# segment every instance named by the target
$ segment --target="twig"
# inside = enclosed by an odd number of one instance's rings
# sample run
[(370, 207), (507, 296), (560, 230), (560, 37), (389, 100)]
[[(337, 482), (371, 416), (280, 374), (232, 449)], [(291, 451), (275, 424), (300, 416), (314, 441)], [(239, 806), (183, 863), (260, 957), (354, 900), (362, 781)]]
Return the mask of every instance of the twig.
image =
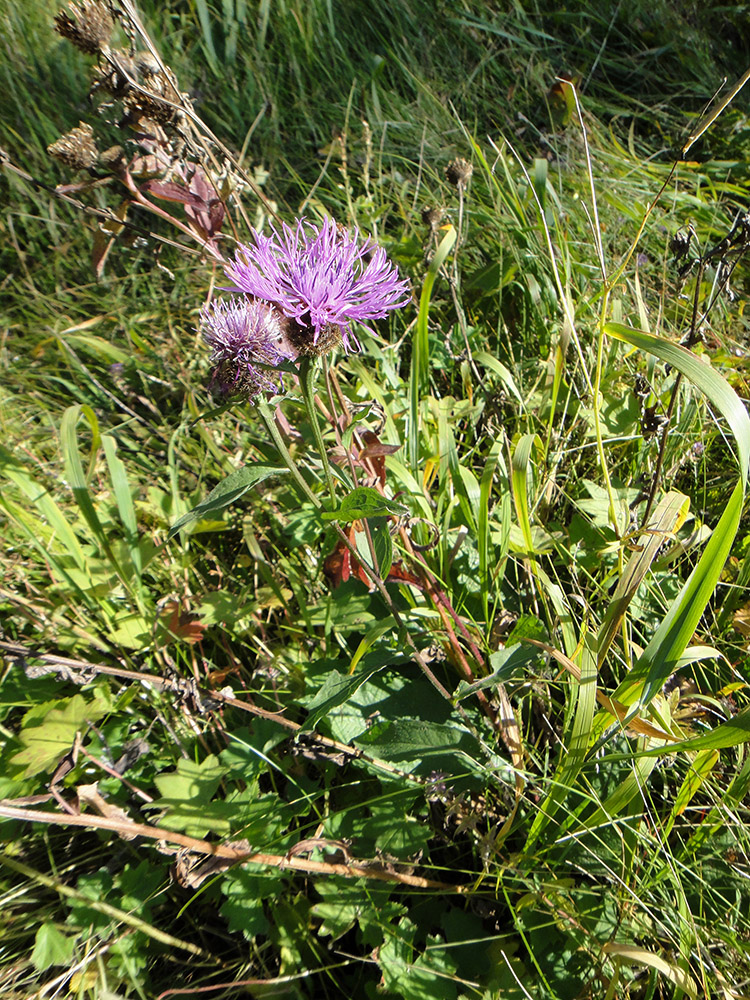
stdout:
[[(457, 894), (465, 894), (471, 887), (442, 882), (387, 869), (363, 860), (354, 860), (349, 863), (332, 863), (285, 855), (276, 855), (253, 851), (252, 847), (247, 848), (212, 842), (178, 833), (158, 826), (89, 815), (72, 815), (8, 806), (0, 799), (0, 816), (30, 822), (41, 822), (49, 825), (70, 826), (108, 830), (130, 838), (140, 837), (179, 845), (190, 850), (244, 864), (257, 864), (282, 870), (287, 869), (301, 872), (369, 879), (382, 882), (396, 882), (416, 888), (434, 889)], [(19, 866), (3, 857), (0, 859), (10, 867)]]

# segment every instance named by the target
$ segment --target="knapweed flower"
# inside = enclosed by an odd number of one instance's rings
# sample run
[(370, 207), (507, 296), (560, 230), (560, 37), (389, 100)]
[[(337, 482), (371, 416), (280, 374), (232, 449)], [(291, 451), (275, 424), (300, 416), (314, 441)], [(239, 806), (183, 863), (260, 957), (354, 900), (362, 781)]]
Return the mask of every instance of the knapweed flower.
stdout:
[(230, 290), (271, 302), (294, 323), (290, 325), (289, 340), (298, 354), (321, 354), (343, 341), (346, 350), (358, 345), (351, 326), (354, 321), (365, 326), (373, 320), (385, 317), (389, 311), (405, 305), (409, 298), (407, 283), (399, 278), (397, 269), (388, 259), (384, 249), (368, 239), (361, 241), (357, 230), (352, 234), (339, 229), (333, 219), (327, 218), (320, 227), (300, 219), (293, 228), (283, 223), (281, 232), (273, 228), (271, 237), (253, 230), (253, 244), (240, 246), (233, 263), (225, 271), (234, 284)]
[(201, 311), (201, 330), (205, 343), (212, 348), (211, 360), (214, 364), (211, 385), (226, 395), (241, 394), (251, 398), (263, 390), (276, 391), (281, 387), (281, 377), (271, 370), (282, 362), (296, 356), (286, 340), (286, 332), (289, 322), (273, 304), (244, 296), (237, 296), (227, 300), (216, 300)]

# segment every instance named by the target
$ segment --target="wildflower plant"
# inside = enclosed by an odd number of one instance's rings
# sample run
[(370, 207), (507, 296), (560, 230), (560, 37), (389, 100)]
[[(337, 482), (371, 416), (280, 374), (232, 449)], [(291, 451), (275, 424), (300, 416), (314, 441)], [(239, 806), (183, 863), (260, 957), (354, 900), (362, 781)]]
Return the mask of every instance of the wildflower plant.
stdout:
[[(368, 123), (355, 158), (341, 135), (340, 180), (323, 170), (315, 202), (292, 142), (283, 157), (293, 167), (270, 201), (240, 164), (263, 155), (258, 130), (235, 157), (206, 126), (140, 24), (131, 0), (74, 0), (57, 19), (57, 32), (96, 62), (91, 117), (50, 145), (48, 153), (77, 177), (49, 192), (96, 219), (95, 273), (131, 235), (165, 249), (148, 308), (145, 268), (128, 271), (138, 307), (107, 341), (64, 289), (65, 257), (54, 268), (55, 307), (74, 313), (52, 339), (69, 363), (66, 377), (43, 378), (46, 342), (37, 332), (27, 413), (3, 417), (16, 449), (0, 446), (0, 511), (8, 538), (0, 685), (0, 818), (14, 820), (4, 861), (4, 954), (17, 993), (56, 965), (70, 968), (34, 989), (148, 996), (249, 987), (297, 995), (414, 1000), (589, 995), (597, 981), (617, 995), (717, 992), (719, 967), (747, 980), (747, 848), (750, 729), (739, 650), (730, 675), (709, 643), (749, 619), (747, 555), (715, 626), (709, 603), (739, 524), (750, 466), (750, 422), (733, 386), (747, 387), (746, 372), (707, 352), (703, 323), (750, 247), (746, 214), (719, 240), (716, 205), (673, 250), (691, 298), (663, 296), (659, 336), (609, 319), (648, 315), (657, 292), (644, 254), (632, 295), (625, 272), (636, 245), (622, 245), (626, 193), (660, 253), (668, 210), (655, 195), (656, 159), (644, 176), (630, 143), (613, 156), (608, 132), (580, 120), (591, 184), (581, 182), (574, 142), (564, 169), (545, 157), (533, 169), (481, 138), (446, 152), (455, 110), (433, 127), (411, 94), (396, 116), (385, 101), (400, 60), (372, 79), (384, 144), (373, 156)], [(703, 512), (692, 487), (713, 434), (700, 392), (735, 437), (739, 469), (721, 462)], [(9, 344), (30, 315), (49, 340), (41, 278), (20, 253), (4, 284), (22, 303), (8, 328)], [(281, 32), (287, 5), (272, 5), (273, 31), (259, 24), (257, 49), (301, 45), (299, 30)], [(117, 309), (130, 285), (117, 281), (90, 294), (101, 327)], [(314, 57), (336, 60), (357, 32), (341, 32), (341, 46), (318, 46), (292, 61), (301, 73)], [(16, 918), (29, 886), (45, 911), (38, 927)], [(361, 337), (387, 320), (410, 327), (400, 341)], [(210, 5), (201, 5), (206, 55), (220, 38)], [(241, 24), (224, 4), (226, 65)], [(481, 32), (451, 32), (446, 51), (480, 44)], [(603, 156), (619, 182), (600, 191), (592, 175)], [(41, 852), (26, 849), (40, 823), (54, 829)], [(676, 186), (672, 206), (693, 213), (699, 200)], [(406, 4), (386, 11), (407, 44)], [(492, 53), (469, 93), (504, 66)], [(385, 248), (397, 225), (402, 274)], [(691, 165), (711, 192), (718, 167)], [(225, 404), (200, 414), (207, 384)], [(139, 323), (175, 334), (163, 343), (139, 332)], [(384, 125), (404, 122), (396, 154)], [(279, 115), (299, 114), (299, 102), (273, 101)], [(66, 825), (99, 831), (81, 844)], [(724, 883), (696, 870), (721, 863)], [(698, 698), (677, 686), (689, 669)], [(52, 449), (48, 429), (66, 401)], [(306, 5), (313, 26), (327, 5)], [(284, 204), (312, 206), (299, 220)], [(642, 960), (650, 982), (629, 967)]]

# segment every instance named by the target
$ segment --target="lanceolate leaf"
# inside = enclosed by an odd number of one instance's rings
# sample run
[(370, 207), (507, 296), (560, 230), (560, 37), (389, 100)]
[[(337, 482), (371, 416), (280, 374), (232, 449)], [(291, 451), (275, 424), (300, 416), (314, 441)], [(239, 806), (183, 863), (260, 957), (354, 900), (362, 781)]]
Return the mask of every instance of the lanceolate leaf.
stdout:
[(412, 470), (416, 470), (418, 466), (419, 412), (420, 398), (426, 391), (429, 374), (429, 357), (428, 316), (433, 288), (439, 271), (455, 243), (458, 235), (454, 226), (449, 226), (438, 247), (428, 269), (420, 299), (419, 312), (413, 340), (409, 394), (409, 418), (408, 441), (409, 460)]
[(637, 700), (641, 706), (648, 704), (674, 670), (690, 640), (713, 593), (735, 537), (741, 514), (750, 461), (750, 419), (741, 400), (721, 375), (684, 348), (641, 331), (613, 323), (606, 326), (606, 333), (650, 353), (673, 366), (701, 390), (729, 424), (737, 444), (740, 478), (698, 563), (642, 655), (615, 693), (615, 698), (624, 704), (633, 705)]
[(229, 475), (211, 491), (205, 499), (185, 514), (171, 527), (168, 538), (172, 538), (185, 526), (195, 520), (220, 511), (242, 497), (249, 489), (274, 475), (280, 475), (288, 472), (287, 468), (262, 465), (244, 467)]

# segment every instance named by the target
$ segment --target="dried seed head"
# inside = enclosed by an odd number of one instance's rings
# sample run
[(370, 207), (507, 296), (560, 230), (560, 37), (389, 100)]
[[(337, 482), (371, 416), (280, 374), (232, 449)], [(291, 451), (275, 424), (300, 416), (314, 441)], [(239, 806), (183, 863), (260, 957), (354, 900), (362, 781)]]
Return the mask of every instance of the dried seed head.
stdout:
[(115, 145), (101, 152), (99, 159), (101, 166), (107, 170), (114, 172), (118, 171), (124, 163), (125, 157), (125, 152), (122, 146)]
[(450, 162), (445, 169), (445, 175), (449, 183), (459, 188), (465, 188), (467, 185), (473, 173), (473, 165), (460, 156)]
[(157, 59), (148, 51), (141, 51), (135, 54), (134, 60), (137, 70), (144, 77), (154, 76), (162, 73)]
[(106, 5), (98, 0), (71, 0), (68, 5), (69, 13), (61, 10), (55, 17), (55, 29), (61, 36), (70, 40), (77, 48), (88, 54), (96, 54), (108, 44), (114, 27), (111, 15)]
[(128, 78), (133, 79), (137, 78), (137, 71), (133, 60), (125, 50), (115, 50), (109, 54), (108, 65), (95, 68), (93, 84), (90, 91), (90, 95), (100, 90), (106, 91), (116, 98), (121, 98), (126, 95), (132, 86)]
[[(136, 64), (141, 76), (142, 89), (132, 89), (123, 102), (127, 114), (136, 121), (143, 116), (156, 123), (166, 126), (177, 122), (182, 113), (171, 105), (181, 104), (181, 97), (176, 85), (176, 79), (167, 66), (167, 73), (161, 71), (156, 63), (148, 53), (140, 53), (136, 58)], [(141, 61), (140, 56), (148, 55), (148, 60)]]
[(423, 223), (428, 226), (433, 232), (438, 229), (446, 211), (441, 207), (435, 207), (427, 206), (422, 211), (421, 215)]
[(168, 125), (174, 122), (176, 111), (158, 97), (152, 97), (140, 91), (133, 91), (122, 100), (127, 122), (137, 128), (148, 130), (148, 123), (152, 123), (152, 128), (159, 125)]
[(83, 122), (79, 122), (79, 126), (62, 136), (54, 143), (47, 147), (48, 154), (74, 170), (81, 170), (91, 168), (98, 162), (99, 154), (94, 139), (93, 130), (90, 124)]

